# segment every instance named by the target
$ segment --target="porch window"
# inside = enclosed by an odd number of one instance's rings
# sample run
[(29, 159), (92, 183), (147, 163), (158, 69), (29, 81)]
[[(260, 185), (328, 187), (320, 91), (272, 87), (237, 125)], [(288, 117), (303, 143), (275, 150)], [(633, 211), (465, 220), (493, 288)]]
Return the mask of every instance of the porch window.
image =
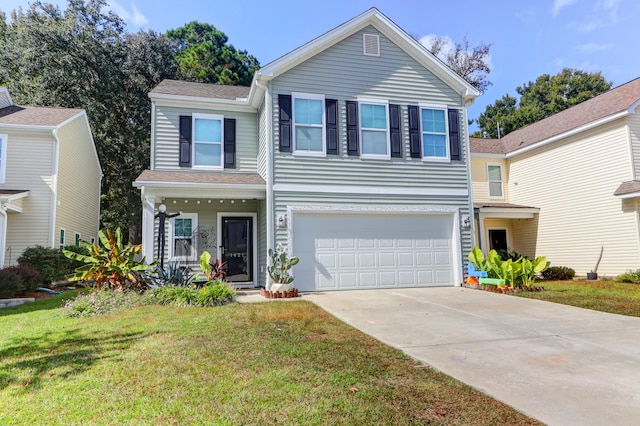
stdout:
[(360, 139), (361, 143), (360, 150), (362, 158), (379, 158), (386, 159), (390, 158), (389, 148), (388, 115), (388, 103), (378, 103), (360, 102)]
[(501, 165), (493, 164), (487, 164), (487, 177), (489, 188), (489, 197), (494, 198), (503, 198), (503, 185), (502, 180)]
[(0, 184), (5, 183), (6, 169), (7, 145), (7, 134), (0, 134)]
[(325, 142), (325, 130), (324, 132), (325, 119), (324, 96), (315, 94), (292, 93), (293, 105), (293, 119), (294, 127), (293, 138), (294, 154), (317, 155), (323, 155), (326, 153)]
[(171, 252), (169, 257), (175, 259), (195, 259), (196, 255), (195, 239), (195, 235), (197, 228), (197, 214), (184, 213), (179, 216), (171, 219), (172, 230), (171, 243)]
[(193, 167), (200, 168), (214, 169), (223, 168), (223, 150), (224, 130), (223, 125), (224, 117), (219, 115), (199, 114), (193, 114)]

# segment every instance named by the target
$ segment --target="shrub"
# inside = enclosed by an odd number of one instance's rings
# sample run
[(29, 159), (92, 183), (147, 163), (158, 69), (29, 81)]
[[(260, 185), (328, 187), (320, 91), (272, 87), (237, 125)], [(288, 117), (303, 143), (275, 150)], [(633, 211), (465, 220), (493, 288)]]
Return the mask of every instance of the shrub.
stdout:
[(158, 265), (152, 273), (143, 274), (143, 279), (147, 282), (150, 287), (154, 288), (164, 286), (181, 286), (185, 287), (190, 286), (197, 277), (197, 275), (192, 272), (191, 268), (186, 266), (182, 266), (177, 262), (170, 262), (165, 271)]
[(21, 276), (16, 272), (14, 267), (9, 267), (0, 270), (0, 298), (10, 298), (25, 291)]
[(620, 282), (640, 284), (640, 269), (639, 269), (635, 271), (630, 270), (616, 277), (615, 280)]
[(124, 291), (105, 289), (94, 291), (88, 294), (81, 295), (71, 300), (66, 301), (62, 308), (66, 317), (86, 317), (110, 314), (123, 309), (136, 307), (150, 304), (151, 300), (149, 296), (132, 291)]
[(543, 279), (548, 280), (570, 280), (574, 278), (575, 274), (575, 270), (569, 267), (561, 266), (550, 266), (549, 268), (541, 273)]
[(223, 305), (232, 302), (235, 296), (235, 290), (227, 283), (223, 281), (211, 281), (201, 288), (195, 288), (175, 286), (163, 286), (150, 291), (156, 303), (163, 305), (192, 306), (206, 307)]
[(44, 278), (44, 283), (48, 284), (52, 282), (64, 279), (65, 275), (73, 271), (69, 269), (69, 264), (61, 250), (39, 246), (27, 248), (17, 260), (19, 264), (31, 266), (40, 272)]
[(25, 293), (26, 292), (33, 292), (44, 284), (44, 278), (42, 274), (36, 269), (28, 265), (19, 265), (11, 268), (21, 277)]

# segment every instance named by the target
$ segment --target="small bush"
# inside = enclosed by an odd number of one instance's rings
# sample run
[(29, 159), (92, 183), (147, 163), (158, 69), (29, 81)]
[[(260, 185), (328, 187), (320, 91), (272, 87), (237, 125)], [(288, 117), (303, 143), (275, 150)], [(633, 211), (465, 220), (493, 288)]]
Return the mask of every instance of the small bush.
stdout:
[(575, 274), (575, 270), (571, 268), (563, 266), (550, 266), (549, 268), (541, 273), (542, 277), (546, 280), (558, 280), (556, 281), (565, 280), (570, 280), (574, 278)]
[(39, 246), (27, 248), (17, 260), (19, 264), (31, 266), (40, 272), (44, 278), (45, 284), (64, 279), (65, 275), (71, 272), (69, 269), (71, 266), (61, 251), (56, 249)]
[(640, 284), (640, 269), (639, 269), (635, 271), (630, 270), (616, 277), (615, 280), (616, 281), (627, 283), (631, 283)]
[(94, 291), (88, 294), (82, 295), (66, 302), (62, 308), (66, 317), (87, 317), (110, 314), (123, 309), (136, 307), (150, 304), (151, 300), (149, 296), (132, 291), (123, 291), (103, 289)]
[(9, 267), (0, 270), (0, 298), (11, 298), (16, 295), (23, 293), (25, 289), (20, 275), (16, 272), (14, 267)]
[(167, 286), (159, 287), (149, 292), (153, 297), (156, 303), (163, 305), (192, 306), (205, 307), (224, 305), (233, 301), (235, 296), (235, 290), (227, 283), (223, 281), (214, 281), (208, 283), (201, 288), (195, 288), (175, 286)]

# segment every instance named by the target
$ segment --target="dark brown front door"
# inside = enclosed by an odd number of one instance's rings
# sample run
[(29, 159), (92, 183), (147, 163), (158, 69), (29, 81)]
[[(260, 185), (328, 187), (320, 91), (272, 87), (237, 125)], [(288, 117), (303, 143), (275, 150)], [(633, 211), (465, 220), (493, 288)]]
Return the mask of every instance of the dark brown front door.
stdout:
[(226, 217), (222, 216), (222, 237), (221, 241), (222, 245), (221, 250), (222, 261), (227, 263), (227, 281), (232, 282), (249, 282), (253, 281), (253, 249), (252, 245), (253, 241), (253, 217)]

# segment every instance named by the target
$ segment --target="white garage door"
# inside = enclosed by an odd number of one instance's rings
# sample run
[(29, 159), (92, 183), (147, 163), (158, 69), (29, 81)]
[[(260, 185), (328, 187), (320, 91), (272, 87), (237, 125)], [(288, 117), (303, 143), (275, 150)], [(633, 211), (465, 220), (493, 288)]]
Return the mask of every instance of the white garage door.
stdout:
[(453, 225), (452, 215), (419, 214), (337, 213), (294, 213), (292, 225), (293, 253), (301, 259), (295, 270), (295, 284), (301, 291), (373, 288), (438, 286), (454, 285), (454, 260), (452, 239)]

